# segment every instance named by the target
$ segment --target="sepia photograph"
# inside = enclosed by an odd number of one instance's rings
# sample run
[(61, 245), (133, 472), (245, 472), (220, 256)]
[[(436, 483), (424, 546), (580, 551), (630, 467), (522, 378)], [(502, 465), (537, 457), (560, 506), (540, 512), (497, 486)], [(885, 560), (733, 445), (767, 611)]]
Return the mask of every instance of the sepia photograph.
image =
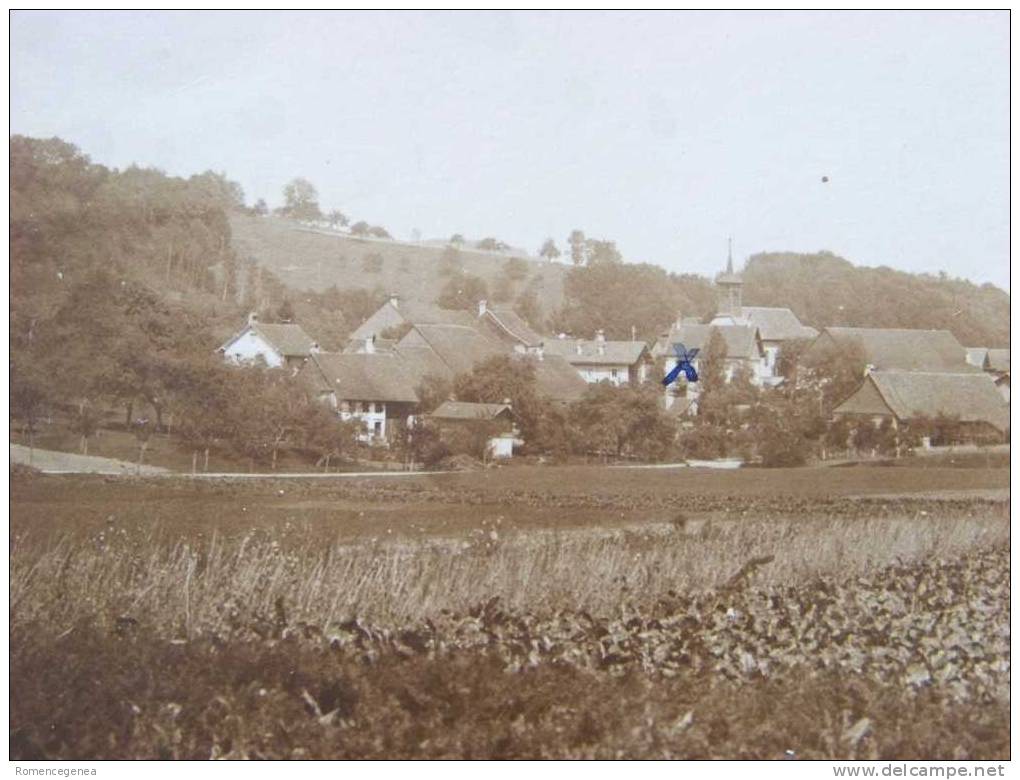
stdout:
[(1010, 11), (385, 11), (9, 10), (9, 765), (13, 775), (135, 773), (133, 762), (207, 762), (186, 771), (247, 773), (245, 760), (293, 761), (336, 778), (336, 761), (684, 761), (663, 771), (712, 778), (748, 768), (708, 762), (780, 762), (764, 777), (1003, 777), (1010, 758)]

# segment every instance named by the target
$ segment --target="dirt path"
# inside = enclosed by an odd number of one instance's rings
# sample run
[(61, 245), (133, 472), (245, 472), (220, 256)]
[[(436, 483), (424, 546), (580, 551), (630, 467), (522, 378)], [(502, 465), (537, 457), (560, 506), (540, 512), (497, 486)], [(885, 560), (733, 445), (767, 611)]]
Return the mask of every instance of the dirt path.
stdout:
[(115, 459), (40, 449), (31, 450), (27, 447), (17, 444), (10, 444), (10, 459), (12, 463), (29, 465), (47, 474), (78, 473), (85, 473), (127, 475), (141, 474), (145, 475), (170, 474), (170, 470), (160, 467), (142, 465), (140, 469), (137, 464)]

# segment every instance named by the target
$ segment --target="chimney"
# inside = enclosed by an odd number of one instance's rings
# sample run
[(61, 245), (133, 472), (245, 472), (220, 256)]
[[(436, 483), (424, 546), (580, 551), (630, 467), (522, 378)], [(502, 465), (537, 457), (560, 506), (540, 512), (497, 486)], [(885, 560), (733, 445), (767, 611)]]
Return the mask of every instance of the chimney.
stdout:
[(259, 320), (258, 313), (253, 311), (249, 314), (248, 319), (248, 325), (251, 326), (257, 324)]
[(600, 329), (596, 331), (595, 337), (595, 341), (604, 343), (605, 341), (604, 330)]
[(597, 351), (599, 355), (605, 355), (605, 340), (604, 331), (600, 328), (596, 333), (595, 337), (596, 347)]
[(391, 292), (389, 295), (389, 301), (392, 306), (399, 309), (399, 305), (400, 297), (397, 292)]
[(364, 353), (369, 354), (375, 354), (375, 336), (374, 334), (365, 338), (364, 349)]
[(582, 355), (583, 351), (583, 348), (581, 342), (578, 342), (575, 347), (577, 356), (578, 355)]
[(676, 316), (674, 324), (674, 329), (680, 329), (683, 324), (683, 320), (682, 311), (678, 310)]
[(478, 316), (481, 317), (485, 315), (487, 311), (487, 302), (484, 298), (478, 302)]

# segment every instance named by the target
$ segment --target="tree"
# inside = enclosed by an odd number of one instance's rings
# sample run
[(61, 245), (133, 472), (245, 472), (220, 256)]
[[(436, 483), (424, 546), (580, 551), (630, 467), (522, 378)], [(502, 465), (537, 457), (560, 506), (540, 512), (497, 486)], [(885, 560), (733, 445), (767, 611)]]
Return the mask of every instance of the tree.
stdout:
[(588, 265), (591, 266), (602, 264), (618, 264), (622, 262), (622, 256), (613, 241), (604, 240), (588, 239), (585, 243), (585, 248), (584, 252)]
[(349, 218), (341, 211), (337, 209), (333, 209), (327, 214), (327, 219), (331, 227), (335, 229), (339, 227), (346, 227), (349, 223)]
[(371, 227), (365, 220), (360, 220), (354, 223), (350, 228), (350, 232), (352, 235), (361, 237), (369, 235)]
[(27, 355), (22, 358), (13, 356), (9, 364), (10, 370), (10, 414), (21, 422), (23, 432), (28, 438), (31, 464), (34, 454), (34, 441), (39, 419), (51, 396), (49, 380), (45, 370), (33, 356)]
[(586, 256), (587, 246), (584, 232), (578, 229), (574, 229), (568, 236), (568, 243), (570, 247), (570, 254), (572, 262), (575, 266), (581, 266), (585, 264), (587, 258)]
[(503, 264), (503, 272), (506, 277), (513, 282), (517, 282), (521, 281), (527, 277), (529, 269), (527, 261), (517, 257), (511, 257)]
[(484, 280), (470, 274), (459, 274), (450, 277), (441, 290), (436, 302), (440, 307), (445, 309), (474, 311), (480, 300), (488, 299), (488, 289)]
[(465, 244), (465, 237), (459, 233), (455, 233), (449, 238), (448, 244), (455, 246), (459, 246)]
[(388, 239), (392, 238), (391, 234), (384, 228), (380, 226), (373, 226), (368, 229), (368, 234), (377, 238)]
[(456, 376), (453, 383), (453, 392), (457, 400), (481, 403), (502, 403), (508, 399), (526, 441), (538, 439), (540, 422), (549, 403), (539, 397), (536, 388), (535, 366), (530, 359), (520, 359), (505, 355), (498, 355), (478, 363), (472, 371)]
[(70, 422), (69, 429), (80, 437), (80, 447), (82, 454), (88, 455), (88, 441), (98, 430), (100, 418), (98, 413), (90, 403), (86, 402), (77, 407), (77, 412)]
[(296, 429), (302, 438), (302, 445), (312, 450), (319, 456), (316, 465), (322, 464), (325, 472), (329, 470), (330, 460), (334, 458), (340, 459), (357, 448), (359, 434), (363, 432), (363, 423), (357, 419), (342, 420), (328, 406), (309, 396), (304, 396), (296, 416)]
[(477, 245), (478, 249), (489, 251), (502, 251), (509, 249), (509, 245), (492, 237), (486, 237), (479, 241)]
[(515, 312), (534, 328), (540, 331), (544, 330), (542, 309), (538, 299), (536, 280), (532, 280), (517, 297), (513, 307)]
[(544, 242), (539, 250), (539, 255), (549, 261), (552, 261), (561, 256), (561, 252), (557, 247), (554, 240), (551, 238), (547, 238)]
[(427, 374), (421, 380), (416, 388), (416, 392), (419, 398), (419, 408), (422, 413), (430, 413), (451, 397), (453, 389), (452, 383), (448, 379), (431, 374)]
[(322, 216), (318, 202), (318, 194), (316, 188), (306, 179), (299, 177), (292, 180), (285, 186), (283, 194), (285, 202), (284, 213), (291, 218), (306, 221), (320, 220)]
[(296, 316), (294, 308), (289, 298), (285, 298), (276, 310), (276, 318), (279, 322), (286, 323), (294, 322)]
[(659, 390), (651, 385), (624, 385), (619, 387), (603, 382), (590, 387), (583, 398), (571, 407), (570, 415), (576, 429), (581, 432), (581, 444), (585, 451), (604, 454), (612, 453), (619, 457), (625, 453), (652, 460), (660, 458), (671, 449), (676, 433), (674, 421), (662, 413), (659, 406)]
[(262, 198), (259, 198), (255, 203), (252, 209), (252, 213), (256, 216), (263, 217), (268, 215), (269, 211), (266, 201)]

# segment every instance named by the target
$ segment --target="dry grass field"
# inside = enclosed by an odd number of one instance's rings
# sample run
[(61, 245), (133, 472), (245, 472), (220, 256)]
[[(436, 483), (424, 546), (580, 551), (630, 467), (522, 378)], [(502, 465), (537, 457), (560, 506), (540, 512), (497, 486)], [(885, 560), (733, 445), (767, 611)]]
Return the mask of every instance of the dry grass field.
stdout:
[(780, 757), (788, 749), (805, 758), (1005, 758), (1009, 752), (1009, 530), (1007, 469), (872, 468), (665, 472), (581, 467), (517, 467), (400, 481), (209, 481), (13, 475), (11, 489), (11, 752), (15, 757)]

